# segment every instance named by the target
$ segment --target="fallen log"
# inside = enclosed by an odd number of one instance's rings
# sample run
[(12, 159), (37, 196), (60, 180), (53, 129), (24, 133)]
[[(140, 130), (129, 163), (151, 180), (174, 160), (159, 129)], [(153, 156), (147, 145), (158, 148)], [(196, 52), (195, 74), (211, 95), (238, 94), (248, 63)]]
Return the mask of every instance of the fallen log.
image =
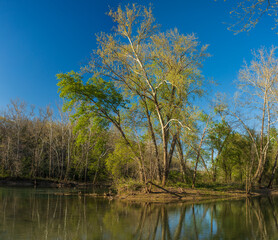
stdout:
[(150, 184), (160, 189), (161, 189), (166, 192), (175, 196), (179, 198), (181, 198), (183, 197), (179, 195), (164, 188), (158, 185), (153, 183), (154, 182), (149, 181), (145, 184), (148, 185), (146, 184)]

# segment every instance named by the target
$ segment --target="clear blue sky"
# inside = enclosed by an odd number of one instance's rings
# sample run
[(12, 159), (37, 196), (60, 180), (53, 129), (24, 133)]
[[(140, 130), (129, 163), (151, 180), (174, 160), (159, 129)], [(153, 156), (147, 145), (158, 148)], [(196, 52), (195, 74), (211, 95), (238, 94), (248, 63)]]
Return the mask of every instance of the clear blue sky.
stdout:
[[(77, 70), (88, 61), (92, 49), (96, 48), (95, 34), (101, 31), (110, 32), (114, 22), (106, 15), (110, 7), (115, 9), (119, 4), (124, 5), (133, 1), (121, 0), (0, 0), (0, 109), (4, 109), (11, 99), (18, 98), (38, 107), (42, 107), (50, 104), (54, 106), (59, 100), (57, 89), (57, 80), (55, 76), (57, 73)], [(204, 62), (203, 74), (208, 79), (213, 79), (220, 84), (214, 90), (231, 93), (235, 90), (233, 83), (242, 64), (244, 59), (251, 60), (251, 51), (264, 46), (269, 47), (278, 43), (278, 35), (271, 30), (272, 20), (267, 18), (260, 22), (256, 28), (250, 32), (236, 35), (227, 30), (227, 26), (223, 22), (232, 22), (229, 13), (236, 1), (232, 0), (225, 1), (221, 0), (155, 0), (151, 1), (143, 0), (138, 0), (137, 3), (145, 5), (152, 3), (156, 20), (161, 26), (162, 31), (176, 27), (182, 34), (196, 33), (201, 43), (210, 45), (208, 51), (213, 56)]]

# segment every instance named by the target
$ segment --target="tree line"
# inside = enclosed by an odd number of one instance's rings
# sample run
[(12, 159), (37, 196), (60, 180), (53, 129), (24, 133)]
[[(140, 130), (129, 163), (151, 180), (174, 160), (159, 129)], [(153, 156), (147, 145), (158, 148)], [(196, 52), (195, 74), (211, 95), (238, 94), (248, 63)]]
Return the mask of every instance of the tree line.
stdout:
[[(17, 100), (13, 100), (2, 113), (0, 119), (0, 173), (2, 177), (26, 177), (34, 179), (39, 178), (66, 180), (95, 181), (97, 177), (101, 178), (104, 173), (102, 167), (98, 161), (106, 155), (106, 129), (100, 125), (87, 127), (86, 139), (81, 138), (82, 134), (78, 129), (74, 130), (75, 125), (69, 121), (69, 115), (59, 109), (59, 115), (54, 117), (53, 109), (47, 107), (36, 112), (35, 106), (29, 106), (24, 102)], [(95, 173), (95, 180), (91, 175), (91, 171), (98, 172), (98, 177)]]

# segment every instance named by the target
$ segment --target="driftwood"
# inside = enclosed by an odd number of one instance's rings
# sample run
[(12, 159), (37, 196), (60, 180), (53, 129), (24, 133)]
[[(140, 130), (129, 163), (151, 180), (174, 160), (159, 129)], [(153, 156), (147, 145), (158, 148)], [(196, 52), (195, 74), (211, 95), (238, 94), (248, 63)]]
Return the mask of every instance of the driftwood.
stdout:
[(146, 184), (150, 184), (166, 192), (175, 196), (179, 198), (181, 198), (183, 197), (179, 195), (164, 188), (158, 185), (153, 183), (154, 182), (149, 181), (145, 184), (148, 185)]

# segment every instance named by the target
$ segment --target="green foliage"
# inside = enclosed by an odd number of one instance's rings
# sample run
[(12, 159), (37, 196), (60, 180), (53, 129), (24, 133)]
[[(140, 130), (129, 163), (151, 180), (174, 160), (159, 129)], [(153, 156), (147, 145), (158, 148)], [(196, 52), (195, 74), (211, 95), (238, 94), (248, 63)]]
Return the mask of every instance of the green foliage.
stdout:
[(220, 150), (223, 146), (224, 141), (225, 141), (230, 134), (232, 130), (231, 129), (227, 122), (224, 120), (220, 121), (222, 122), (216, 123), (215, 123), (209, 134), (209, 138), (212, 145), (212, 147), (217, 148), (215, 149)]
[(197, 183), (196, 187), (200, 189), (209, 189), (217, 191), (223, 191), (240, 190), (244, 190), (244, 184), (238, 183), (232, 183), (226, 184), (222, 182), (221, 183), (217, 182), (216, 183), (208, 182)]
[(174, 182), (172, 183), (179, 182), (182, 180), (182, 173), (178, 171), (171, 171), (169, 174), (169, 183)]
[(71, 72), (64, 74), (63, 73), (57, 74), (60, 97), (65, 100), (64, 106), (64, 110), (76, 110), (72, 117), (75, 119), (86, 115), (85, 119), (86, 118), (98, 116), (108, 119), (114, 119), (114, 114), (118, 114), (120, 108), (126, 106), (126, 101), (124, 101), (123, 96), (119, 93), (111, 82), (105, 81), (101, 78), (92, 77), (88, 79), (86, 83), (83, 82), (83, 77), (79, 74), (72, 71)]
[(117, 193), (121, 193), (136, 192), (141, 191), (144, 187), (145, 186), (141, 183), (133, 179), (129, 178), (127, 179), (118, 179), (116, 183), (114, 183), (114, 185), (116, 188)]
[(115, 144), (115, 148), (113, 152), (109, 154), (106, 160), (106, 166), (108, 170), (112, 175), (114, 180), (116, 180), (122, 178), (127, 178), (133, 175), (135, 171), (135, 167), (133, 163), (133, 158), (129, 148), (123, 143), (119, 142)]

